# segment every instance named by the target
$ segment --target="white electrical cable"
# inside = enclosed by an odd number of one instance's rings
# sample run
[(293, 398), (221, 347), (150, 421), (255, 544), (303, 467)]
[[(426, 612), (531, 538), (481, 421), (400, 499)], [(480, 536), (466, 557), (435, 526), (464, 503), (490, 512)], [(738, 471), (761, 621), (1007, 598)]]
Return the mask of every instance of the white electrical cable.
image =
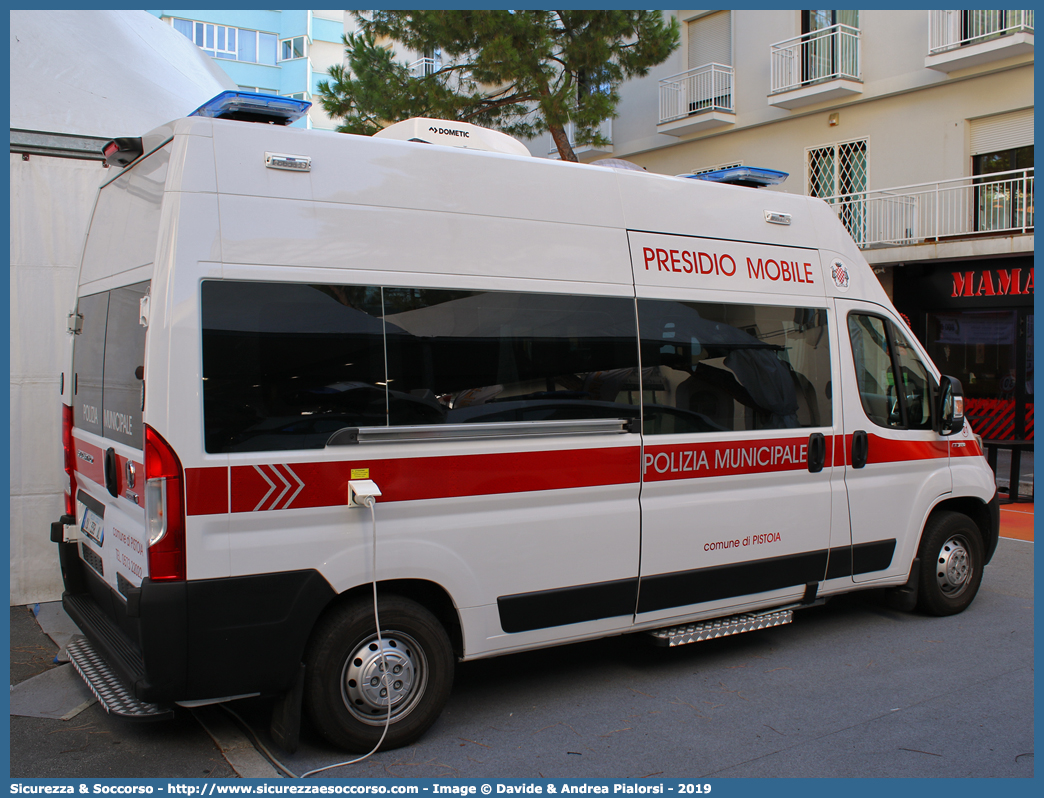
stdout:
[(377, 546), (375, 500), (373, 495), (363, 497), (363, 503), (370, 509), (372, 521), (372, 580), (373, 604), (378, 645), (381, 659), (382, 678), (388, 702), (388, 710), (383, 730), (380, 738), (372, 750), (363, 756), (355, 759), (334, 764), (306, 772), (300, 778), (304, 778), (325, 771), (362, 762), (372, 756), (379, 749), (385, 738), (389, 729), (392, 712), (391, 688), (388, 679), (388, 672), (380, 629), (377, 596), (377, 571), (376, 562)]
[(381, 660), (382, 677), (388, 702), (388, 710), (381, 737), (370, 752), (361, 757), (312, 770), (298, 776), (283, 765), (263, 744), (246, 722), (236, 713), (225, 705), (221, 706), (243, 725), (249, 732), (266, 757), (278, 768), (293, 778), (305, 778), (329, 770), (362, 762), (377, 752), (384, 740), (389, 729), (392, 712), (391, 690), (388, 681), (388, 672), (380, 629), (377, 598), (377, 580), (376, 557), (377, 548), (375, 500), (372, 495), (363, 497), (362, 503), (370, 509), (372, 521), (372, 580), (373, 604), (377, 637)]

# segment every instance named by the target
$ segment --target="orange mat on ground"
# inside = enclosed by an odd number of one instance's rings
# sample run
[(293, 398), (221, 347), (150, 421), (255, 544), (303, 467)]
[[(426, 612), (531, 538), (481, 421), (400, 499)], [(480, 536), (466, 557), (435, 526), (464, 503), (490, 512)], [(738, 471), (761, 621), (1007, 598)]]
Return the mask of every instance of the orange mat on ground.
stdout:
[(1033, 532), (1033, 503), (1017, 503), (1001, 506), (1000, 533), (1001, 537), (1030, 541), (1034, 541)]

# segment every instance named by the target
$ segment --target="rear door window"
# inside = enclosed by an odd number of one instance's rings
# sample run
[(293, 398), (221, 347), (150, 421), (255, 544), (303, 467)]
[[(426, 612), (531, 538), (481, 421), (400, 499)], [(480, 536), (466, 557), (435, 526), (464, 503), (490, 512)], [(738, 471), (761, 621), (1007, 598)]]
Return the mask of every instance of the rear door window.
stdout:
[(76, 426), (111, 440), (141, 449), (143, 445), (141, 418), (143, 398), (143, 375), (146, 329), (140, 324), (140, 300), (148, 292), (149, 282), (138, 284), (79, 298), (78, 313), (82, 316), (81, 329), (74, 343), (74, 410)]

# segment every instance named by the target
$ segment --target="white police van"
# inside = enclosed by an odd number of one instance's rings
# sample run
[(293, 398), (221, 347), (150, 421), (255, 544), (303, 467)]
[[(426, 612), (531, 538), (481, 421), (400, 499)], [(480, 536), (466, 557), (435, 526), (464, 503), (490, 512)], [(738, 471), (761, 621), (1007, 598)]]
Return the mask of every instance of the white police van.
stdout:
[[(64, 606), (86, 636), (70, 654), (110, 711), (136, 717), (162, 717), (172, 705), (279, 694), (273, 729), (292, 748), (302, 705), (326, 738), (350, 750), (393, 746), (412, 742), (434, 722), (450, 693), (455, 662), (624, 633), (647, 632), (670, 645), (790, 622), (793, 611), (853, 590), (892, 587), (909, 608), (950, 615), (968, 607), (997, 544), (999, 510), (992, 473), (961, 411), (960, 385), (937, 373), (830, 208), (818, 199), (633, 170), (534, 159), (504, 135), (450, 122), (411, 121), (372, 138), (284, 127), (303, 107), (283, 98), (232, 93), (139, 139), (118, 139), (105, 148), (110, 164), (122, 167), (101, 188), (85, 242), (63, 386), (67, 514), (52, 526), (65, 578)], [(748, 170), (730, 176), (741, 183), (766, 182), (771, 173)]]

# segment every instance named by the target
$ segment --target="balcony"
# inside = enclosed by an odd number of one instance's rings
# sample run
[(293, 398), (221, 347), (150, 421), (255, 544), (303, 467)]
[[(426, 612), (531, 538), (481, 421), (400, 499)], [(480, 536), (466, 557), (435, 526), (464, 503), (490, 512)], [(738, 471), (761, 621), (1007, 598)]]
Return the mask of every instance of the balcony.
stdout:
[(1034, 222), (1034, 170), (1030, 168), (1020, 170), (870, 191), (826, 198), (851, 235), (860, 249), (907, 246), (934, 242), (1005, 237), (1032, 234)]
[(1034, 10), (934, 10), (929, 12), (929, 53), (925, 59), (925, 67), (948, 73), (1014, 57), (1033, 53), (1034, 25)]
[(413, 77), (424, 77), (437, 73), (442, 67), (440, 58), (424, 57), (413, 62), (408, 65), (409, 74)]
[[(607, 155), (612, 153), (612, 119), (606, 119), (601, 124), (598, 132), (611, 142), (605, 146), (589, 145), (583, 145), (577, 146), (575, 142), (575, 124), (571, 122), (566, 124), (565, 131), (570, 144), (573, 148), (576, 155), (590, 154)], [(559, 158), (558, 150), (553, 139), (549, 134), (549, 158)]]
[(735, 116), (733, 93), (733, 70), (731, 66), (712, 63), (663, 79), (659, 83), (659, 115), (658, 132), (674, 136), (679, 136), (734, 124)]
[(840, 99), (863, 93), (860, 69), (861, 59), (861, 33), (859, 29), (840, 24), (809, 33), (771, 45), (770, 58), (770, 94), (767, 101), (770, 106), (790, 109)]

